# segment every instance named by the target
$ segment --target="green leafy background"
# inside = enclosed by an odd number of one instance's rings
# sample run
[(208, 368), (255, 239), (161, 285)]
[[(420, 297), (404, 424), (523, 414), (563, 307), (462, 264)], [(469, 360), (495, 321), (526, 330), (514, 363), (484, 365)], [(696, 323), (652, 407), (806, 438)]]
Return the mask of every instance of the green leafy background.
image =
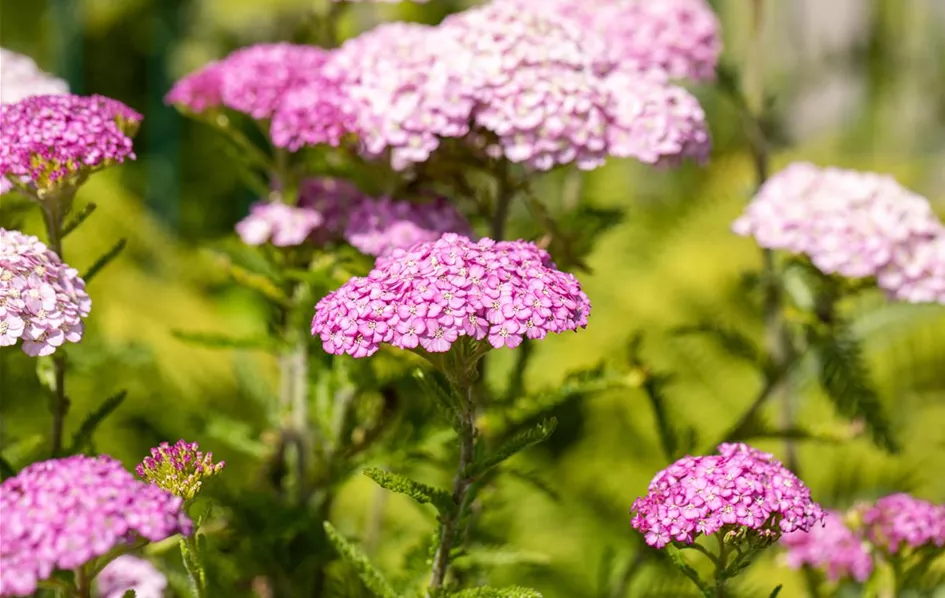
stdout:
[[(584, 393), (580, 384), (563, 383), (566, 375), (599, 366), (622, 368), (631, 362), (630, 338), (642, 332), (641, 359), (654, 371), (673, 375), (661, 387), (668, 415), (683, 449), (705, 450), (750, 403), (760, 383), (754, 369), (705, 336), (673, 334), (677, 327), (708, 320), (760, 338), (761, 324), (740, 281), (742, 274), (761, 265), (753, 242), (731, 235), (728, 227), (752, 192), (752, 169), (733, 108), (712, 88), (697, 88), (712, 126), (716, 150), (709, 167), (660, 172), (619, 161), (586, 176), (581, 184), (582, 214), (568, 225), (592, 238), (583, 246), (592, 272), (579, 275), (594, 306), (588, 330), (540, 342), (521, 381), (515, 379), (517, 351), (504, 351), (490, 370), (490, 383), (533, 396), (534, 411), (523, 410), (524, 419), (554, 415), (559, 423), (551, 440), (516, 457), (509, 468), (515, 471), (490, 490), (488, 509), (479, 520), (484, 551), (464, 557), (485, 585), (534, 587), (553, 598), (608, 596), (628, 565), (638, 572), (626, 596), (687, 596), (691, 589), (648, 554), (629, 526), (629, 506), (665, 462), (649, 399), (634, 380), (618, 380), (602, 392)], [(68, 78), (76, 91), (114, 96), (146, 114), (136, 145), (139, 160), (93, 178), (77, 199), (99, 205), (95, 215), (65, 242), (68, 262), (83, 272), (121, 236), (129, 240), (125, 252), (89, 285), (93, 308), (81, 350), (71, 351), (69, 436), (106, 399), (125, 389), (128, 397), (95, 436), (93, 448), (134, 464), (159, 440), (194, 439), (228, 462), (218, 493), (240, 494), (255, 485), (256, 459), (268, 449), (257, 425), (266, 396), (274, 389), (275, 363), (252, 349), (218, 350), (181, 341), (173, 330), (197, 330), (250, 338), (266, 334), (262, 299), (230, 283), (203, 247), (221, 243), (252, 201), (209, 128), (183, 120), (160, 99), (176, 77), (243, 44), (280, 39), (306, 40), (313, 12), (325, 8), (315, 0), (5, 0), (0, 7), (0, 45), (34, 56), (43, 67)], [(776, 166), (796, 159), (888, 172), (932, 201), (942, 215), (945, 200), (945, 19), (931, 1), (861, 0), (863, 13), (848, 42), (813, 56), (791, 39), (784, 3), (770, 17), (766, 78), (780, 130), (789, 142), (775, 151)], [(819, 389), (817, 365), (807, 363), (791, 381), (801, 425), (818, 439), (800, 441), (801, 473), (821, 502), (838, 508), (900, 489), (941, 503), (945, 496), (945, 309), (888, 304), (876, 293), (844, 306), (903, 451), (890, 457), (853, 429)], [(352, 476), (335, 504), (333, 522), (344, 536), (357, 538), (380, 568), (397, 573), (407, 552), (434, 529), (434, 512), (399, 495), (388, 495), (363, 476)], [(4, 456), (19, 467), (43, 450), (48, 414), (32, 361), (17, 350), (0, 349), (1, 429)], [(347, 36), (392, 17), (434, 22), (460, 3), (436, 0), (425, 6), (360, 6), (341, 23)], [(744, 596), (766, 595), (777, 580), (785, 597), (804, 596), (800, 576), (778, 566), (774, 551), (737, 586)], [(838, 81), (852, 81), (855, 102), (824, 127), (803, 127), (822, 107), (803, 92)], [(740, 63), (747, 27), (743, 0), (714, 2), (723, 22), (728, 61)], [(37, 212), (4, 198), (0, 222), (39, 232)], [(538, 194), (562, 212), (561, 173), (539, 182)], [(406, 461), (421, 480), (447, 487), (446, 474), (419, 461)], [(524, 206), (515, 206), (511, 231), (525, 236), (537, 232)], [(363, 588), (342, 570), (337, 595), (363, 596)], [(781, 442), (763, 439), (756, 443), (781, 455)], [(384, 454), (374, 454), (367, 465), (390, 467)], [(279, 543), (279, 536), (259, 540), (259, 551)], [(487, 416), (483, 425), (503, 425)]]

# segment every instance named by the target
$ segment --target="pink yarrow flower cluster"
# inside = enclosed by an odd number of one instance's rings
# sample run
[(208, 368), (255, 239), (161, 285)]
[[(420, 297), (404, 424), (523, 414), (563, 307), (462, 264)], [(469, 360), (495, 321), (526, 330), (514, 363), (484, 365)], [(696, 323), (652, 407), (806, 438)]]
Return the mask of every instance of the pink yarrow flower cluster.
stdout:
[(250, 214), (238, 223), (235, 228), (242, 241), (248, 245), (261, 245), (268, 242), (277, 247), (285, 247), (301, 245), (324, 220), (319, 212), (309, 207), (293, 206), (277, 201), (256, 202), (251, 208)]
[(599, 41), (605, 54), (621, 71), (661, 71), (673, 78), (684, 79), (699, 82), (714, 80), (722, 46), (719, 21), (706, 0), (505, 0), (525, 4), (534, 10), (549, 11), (574, 19), (581, 28)]
[(397, 249), (406, 249), (419, 243), (436, 241), (444, 233), (455, 233), (468, 237), (472, 236), (469, 224), (450, 201), (440, 197), (421, 203), (394, 200), (386, 197), (375, 199), (367, 198), (353, 205), (344, 233), (345, 240), (364, 254), (375, 256), (386, 256)]
[(633, 528), (644, 534), (647, 545), (660, 548), (672, 543), (691, 544), (700, 536), (709, 536), (719, 532), (747, 532), (748, 538), (767, 544), (776, 540), (784, 533), (800, 530), (808, 531), (824, 517), (823, 510), (813, 501), (806, 485), (769, 454), (740, 443), (718, 446), (719, 455), (682, 458), (657, 474), (649, 486), (647, 495), (636, 500), (631, 510)]
[(49, 578), (55, 570), (72, 570), (118, 547), (129, 546), (138, 540), (159, 541), (177, 533), (191, 534), (192, 524), (181, 511), (183, 500), (157, 487), (136, 480), (118, 461), (107, 456), (89, 457), (81, 455), (35, 463), (0, 484), (0, 512), (4, 521), (0, 533), (0, 596), (28, 596), (36, 591), (38, 582)]
[(889, 554), (894, 554), (927, 546), (945, 547), (945, 505), (932, 503), (916, 498), (904, 493), (898, 493), (881, 498), (862, 512), (862, 521), (866, 536), (873, 545)]
[(735, 233), (753, 236), (760, 246), (806, 255), (821, 272), (852, 278), (876, 277), (881, 287), (894, 297), (912, 301), (945, 301), (945, 262), (940, 262), (945, 227), (935, 215), (926, 199), (905, 189), (889, 176), (835, 168), (820, 168), (808, 163), (794, 163), (769, 179), (733, 226)]
[(15, 103), (30, 96), (67, 94), (69, 90), (68, 84), (63, 80), (42, 71), (30, 57), (2, 48), (0, 48), (0, 96), (0, 104), (8, 104)]
[(557, 270), (546, 252), (525, 241), (497, 242), (487, 238), (474, 243), (463, 236), (447, 233), (435, 242), (420, 243), (407, 250), (397, 249), (364, 278), (355, 277), (318, 302), (311, 333), (320, 337), (326, 352), (366, 357), (376, 352), (382, 342), (406, 349), (422, 348), (431, 353), (445, 352), (461, 337), (487, 341), (495, 348), (518, 346), (524, 338), (539, 339), (547, 335), (585, 327), (591, 304), (574, 276)]
[(324, 67), (329, 55), (328, 51), (314, 46), (280, 43), (249, 46), (235, 51), (222, 60), (213, 62), (177, 81), (164, 100), (196, 113), (224, 107), (247, 115), (257, 120), (270, 120), (270, 135), (274, 144), (294, 151), (305, 145), (328, 144), (337, 146), (354, 125), (354, 116), (342, 90), (339, 76), (330, 76)]
[(101, 598), (121, 598), (130, 590), (134, 591), (136, 598), (164, 598), (168, 583), (166, 577), (150, 561), (130, 555), (123, 555), (116, 558), (107, 565), (96, 578), (97, 595)]
[(815, 525), (808, 531), (799, 530), (784, 535), (779, 543), (787, 549), (785, 557), (789, 567), (796, 569), (807, 566), (823, 571), (828, 579), (834, 582), (849, 578), (861, 583), (869, 579), (874, 567), (869, 544), (860, 536), (845, 525), (841, 514), (829, 510), (825, 515), (824, 525)]
[(53, 187), (72, 176), (134, 158), (131, 136), (135, 133), (142, 116), (118, 101), (100, 96), (55, 95), (51, 96), (33, 96), (16, 103), (0, 106), (0, 177), (27, 181), (38, 190)]
[(142, 478), (175, 495), (187, 500), (193, 499), (201, 489), (203, 483), (219, 474), (225, 466), (223, 460), (214, 464), (212, 452), (202, 453), (197, 443), (187, 443), (183, 439), (172, 445), (165, 442), (151, 449), (150, 456), (145, 458), (136, 468), (136, 473)]
[(17, 231), (0, 228), (0, 346), (10, 346), (21, 340), (23, 352), (31, 356), (44, 356), (52, 354), (65, 342), (79, 342), (83, 334), (83, 320), (90, 314), (91, 300), (77, 271), (65, 264), (37, 238)]

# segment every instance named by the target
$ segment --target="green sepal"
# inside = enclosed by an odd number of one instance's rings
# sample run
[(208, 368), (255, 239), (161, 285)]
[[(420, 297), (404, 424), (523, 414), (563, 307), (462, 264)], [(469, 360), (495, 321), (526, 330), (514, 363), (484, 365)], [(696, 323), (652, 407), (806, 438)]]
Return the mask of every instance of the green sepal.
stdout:
[(325, 521), (323, 525), (328, 539), (339, 555), (355, 569), (360, 579), (371, 592), (380, 598), (398, 598), (397, 593), (388, 581), (370, 562), (368, 558), (359, 548), (342, 537), (329, 522)]
[(384, 489), (408, 496), (420, 504), (432, 504), (442, 515), (449, 515), (455, 512), (456, 506), (450, 493), (445, 490), (427, 485), (413, 480), (403, 475), (389, 472), (376, 468), (368, 468), (362, 473)]
[(532, 427), (516, 434), (500, 446), (496, 451), (477, 460), (469, 466), (465, 472), (466, 478), (477, 478), (528, 447), (538, 444), (548, 439), (554, 431), (557, 425), (557, 418), (551, 417), (544, 420)]

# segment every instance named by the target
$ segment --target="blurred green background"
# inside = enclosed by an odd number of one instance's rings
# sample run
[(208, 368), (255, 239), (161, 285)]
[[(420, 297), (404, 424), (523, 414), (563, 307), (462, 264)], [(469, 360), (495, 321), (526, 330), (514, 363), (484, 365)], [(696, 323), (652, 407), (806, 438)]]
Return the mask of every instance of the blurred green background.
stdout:
[[(134, 464), (159, 440), (196, 439), (230, 464), (220, 484), (236, 492), (255, 483), (250, 450), (236, 451), (226, 439), (232, 430), (260, 418), (260, 400), (274, 388), (275, 363), (252, 351), (215, 351), (191, 346), (172, 337), (171, 329), (264, 333), (264, 305), (257, 296), (231, 285), (200, 247), (229, 235), (252, 201), (212, 131), (163, 105), (162, 98), (175, 78), (242, 45), (264, 41), (308, 39), (313, 18), (326, 4), (311, 0), (1, 0), (0, 46), (33, 56), (42, 67), (67, 79), (76, 93), (98, 93), (119, 99), (146, 115), (136, 146), (138, 160), (92, 178), (78, 199), (97, 202), (99, 210), (66, 245), (67, 262), (82, 270), (120, 237), (129, 238), (129, 250), (89, 286), (93, 308), (82, 350), (70, 352), (71, 426), (105, 397), (127, 388), (129, 399), (99, 435), (96, 448)], [(654, 368), (676, 374), (667, 390), (674, 419), (697, 427), (702, 446), (727, 428), (751, 401), (760, 382), (753, 370), (702, 339), (673, 337), (672, 327), (710, 316), (760, 334), (762, 324), (738, 285), (741, 274), (760, 265), (760, 254), (751, 241), (731, 235), (728, 226), (752, 193), (752, 168), (735, 110), (714, 88), (695, 88), (707, 111), (716, 147), (709, 167), (660, 172), (620, 161), (585, 176), (580, 195), (588, 205), (625, 210), (623, 221), (596, 239), (589, 263), (594, 272), (579, 274), (594, 307), (587, 331), (540, 342), (525, 377), (529, 390), (555, 387), (566, 373), (622, 356), (633, 332), (645, 332), (644, 356)], [(766, 81), (785, 142), (773, 157), (777, 167), (796, 159), (890, 173), (945, 213), (945, 3), (938, 0), (771, 0), (764, 54)], [(516, 459), (558, 489), (558, 501), (509, 479), (497, 486), (496, 507), (480, 521), (485, 532), (527, 552), (526, 564), (494, 565), (491, 582), (535, 586), (551, 598), (595, 597), (619, 575), (638, 546), (627, 512), (663, 462), (647, 401), (641, 391), (625, 389), (569, 401), (555, 410), (562, 424), (550, 443)], [(840, 508), (893, 491), (906, 491), (943, 503), (945, 494), (945, 308), (889, 305), (876, 293), (846, 306), (866, 347), (876, 381), (905, 449), (897, 456), (884, 455), (864, 438), (801, 444), (801, 474), (823, 504)], [(364, 478), (347, 483), (333, 515), (341, 530), (364, 538), (381, 565), (396, 570), (406, 529), (432, 530), (432, 517), (398, 496), (387, 497)], [(48, 414), (29, 359), (17, 350), (0, 350), (0, 434), (25, 460), (47, 426)], [(359, 5), (341, 23), (348, 37), (385, 19), (435, 22), (461, 3), (435, 0), (424, 6)], [(802, 424), (836, 437), (850, 431), (818, 391), (815, 372), (801, 370), (793, 384)], [(747, 0), (717, 0), (729, 64), (743, 63), (747, 33)], [(766, 564), (755, 567), (742, 585), (746, 596), (783, 581), (785, 597), (804, 596), (798, 575), (777, 566), (773, 550)], [(644, 596), (664, 570), (644, 566), (625, 595)], [(502, 386), (516, 356), (507, 350), (489, 372), (495, 385)], [(534, 229), (525, 210), (513, 212), (512, 233), (526, 234)], [(551, 175), (541, 187), (555, 206), (559, 179)], [(23, 228), (39, 233), (37, 213), (25, 212)], [(0, 224), (10, 224), (15, 206), (6, 204)], [(781, 455), (780, 442), (757, 443)]]

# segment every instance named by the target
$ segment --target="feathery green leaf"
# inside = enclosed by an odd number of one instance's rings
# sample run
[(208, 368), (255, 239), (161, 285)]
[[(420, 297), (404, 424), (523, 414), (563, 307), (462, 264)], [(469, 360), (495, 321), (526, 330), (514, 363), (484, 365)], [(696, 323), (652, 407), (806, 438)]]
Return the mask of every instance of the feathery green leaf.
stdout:
[(63, 227), (61, 234), (61, 238), (64, 238), (76, 229), (96, 210), (97, 206), (96, 204), (90, 202), (81, 208), (70, 222)]
[(87, 416), (73, 436), (70, 448), (70, 452), (74, 454), (81, 452), (91, 445), (93, 437), (100, 424), (124, 402), (127, 392), (123, 390), (116, 394), (106, 399), (98, 408)]
[(447, 594), (450, 598), (542, 598), (542, 594), (538, 591), (517, 586), (512, 586), (505, 588), (501, 588), (481, 587), (462, 590), (458, 592)]
[(469, 478), (476, 478), (505, 461), (522, 450), (547, 440), (553, 433), (557, 425), (557, 419), (552, 417), (544, 420), (532, 427), (516, 434), (502, 444), (495, 452), (480, 459), (470, 465), (464, 474)]
[(431, 504), (442, 514), (447, 515), (452, 513), (457, 509), (450, 493), (445, 490), (433, 487), (413, 480), (403, 475), (387, 472), (377, 468), (368, 468), (362, 472), (384, 489), (408, 496), (420, 504)]
[(104, 268), (116, 258), (120, 254), (127, 244), (127, 239), (121, 238), (114, 246), (97, 259), (82, 277), (86, 284)]
[(869, 369), (864, 359), (862, 349), (858, 340), (845, 322), (836, 321), (826, 333), (820, 332), (814, 333), (814, 342), (816, 354), (819, 361), (819, 375), (821, 385), (839, 413), (847, 418), (856, 418), (863, 421), (875, 444), (892, 452), (898, 451), (899, 447), (892, 431), (892, 426), (884, 410), (877, 392), (873, 386)]
[(325, 521), (323, 525), (329, 541), (342, 558), (354, 567), (359, 577), (368, 589), (380, 598), (398, 598), (397, 593), (386, 579), (370, 562), (366, 555), (356, 546), (345, 539), (329, 522)]

